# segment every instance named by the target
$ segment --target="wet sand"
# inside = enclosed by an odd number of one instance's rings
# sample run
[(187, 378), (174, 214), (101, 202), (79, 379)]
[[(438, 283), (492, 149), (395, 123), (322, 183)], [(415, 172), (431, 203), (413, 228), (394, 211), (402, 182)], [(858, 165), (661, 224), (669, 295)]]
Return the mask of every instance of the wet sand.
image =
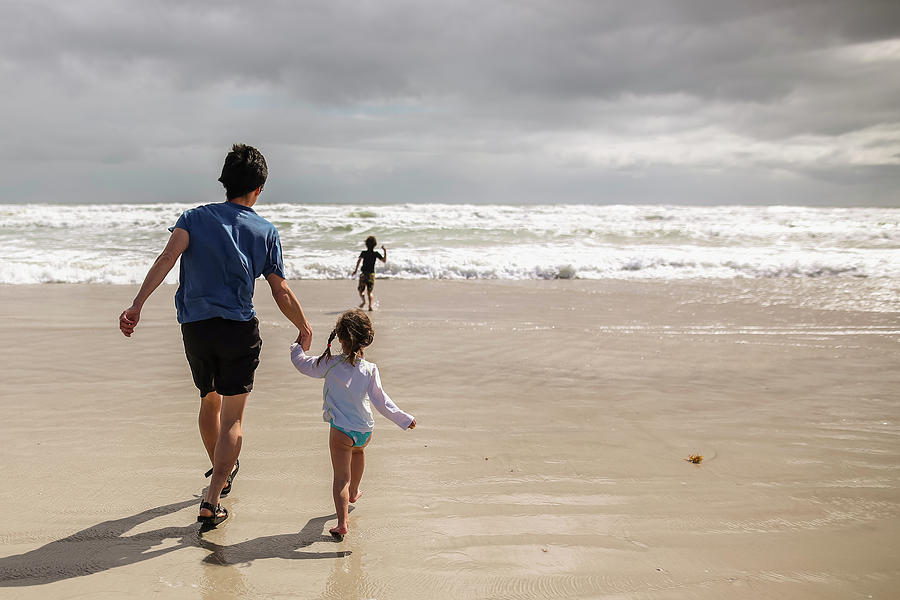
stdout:
[[(294, 334), (263, 286), (256, 297), (265, 347), (246, 417), (242, 469), (225, 504), (233, 513), (226, 525), (201, 535), (194, 520), (208, 465), (196, 428), (197, 396), (184, 358), (169, 286), (151, 297), (135, 336), (127, 340), (117, 330), (117, 316), (134, 294), (135, 287), (88, 285), (0, 286), (0, 356), (3, 366), (0, 431), (3, 481), (0, 494), (0, 598), (642, 598), (810, 598), (892, 598), (900, 584), (900, 314), (817, 310), (800, 301), (812, 283), (781, 281), (635, 283), (600, 281), (498, 282), (378, 281), (375, 342), (367, 356), (381, 367), (385, 387), (397, 403), (419, 419), (416, 431), (402, 431), (378, 415), (360, 501), (351, 515), (351, 532), (343, 543), (333, 543), (326, 530), (334, 525), (326, 426), (321, 420), (321, 384), (292, 371), (287, 351)], [(293, 283), (315, 330), (313, 350), (320, 351), (337, 314), (356, 299), (353, 281)], [(698, 466), (683, 460), (693, 452), (705, 456)]]

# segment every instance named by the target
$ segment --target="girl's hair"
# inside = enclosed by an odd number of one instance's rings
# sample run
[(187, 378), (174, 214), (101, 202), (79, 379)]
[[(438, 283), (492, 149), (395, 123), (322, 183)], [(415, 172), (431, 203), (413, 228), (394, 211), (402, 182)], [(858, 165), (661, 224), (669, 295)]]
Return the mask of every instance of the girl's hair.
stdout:
[(376, 238), (373, 236), (368, 236), (365, 241), (365, 244), (368, 250), (370, 250), (374, 249), (377, 243)]
[(326, 349), (318, 358), (316, 362), (317, 366), (324, 359), (331, 356), (331, 344), (336, 336), (349, 350), (348, 360), (352, 365), (360, 358), (364, 356), (364, 348), (372, 344), (374, 337), (374, 331), (370, 320), (366, 313), (358, 309), (350, 309), (341, 314), (329, 337)]

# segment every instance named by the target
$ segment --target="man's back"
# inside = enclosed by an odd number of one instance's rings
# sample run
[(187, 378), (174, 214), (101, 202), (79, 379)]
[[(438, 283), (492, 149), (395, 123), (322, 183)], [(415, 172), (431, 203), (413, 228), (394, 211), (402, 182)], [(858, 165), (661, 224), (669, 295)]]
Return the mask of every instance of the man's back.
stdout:
[(227, 201), (202, 206), (186, 211), (174, 226), (188, 232), (190, 240), (187, 250), (181, 255), (180, 283), (175, 299), (179, 323), (187, 323), (216, 317), (245, 322), (255, 316), (252, 300), (256, 277), (274, 273), (284, 278), (281, 246), (276, 228), (247, 206)]

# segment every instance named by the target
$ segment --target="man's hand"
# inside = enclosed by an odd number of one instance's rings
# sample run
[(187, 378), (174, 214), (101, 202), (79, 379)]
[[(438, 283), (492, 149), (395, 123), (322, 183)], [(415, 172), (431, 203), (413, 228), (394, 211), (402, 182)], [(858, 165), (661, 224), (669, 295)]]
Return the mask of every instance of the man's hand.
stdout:
[(408, 429), (415, 429), (415, 428), (417, 424), (415, 417), (408, 427)]
[(184, 229), (176, 227), (173, 231), (164, 249), (151, 266), (138, 293), (133, 300), (133, 304), (120, 315), (119, 325), (122, 332), (126, 337), (131, 337), (140, 319), (141, 308), (153, 292), (164, 280), (166, 276), (171, 270), (182, 253), (187, 249), (190, 239), (189, 233)]
[(126, 337), (131, 337), (140, 319), (140, 315), (141, 309), (133, 305), (120, 314), (119, 325), (120, 329)]

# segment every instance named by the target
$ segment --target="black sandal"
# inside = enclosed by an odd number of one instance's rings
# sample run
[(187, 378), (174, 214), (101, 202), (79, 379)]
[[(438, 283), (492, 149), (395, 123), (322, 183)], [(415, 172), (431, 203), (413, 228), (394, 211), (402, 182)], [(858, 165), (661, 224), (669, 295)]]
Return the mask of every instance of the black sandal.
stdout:
[[(232, 484), (233, 480), (238, 473), (239, 469), (239, 459), (236, 459), (234, 471), (228, 477), (226, 486), (222, 490), (220, 493), (220, 498), (226, 497), (230, 492), (232, 488)], [(211, 476), (214, 470), (215, 469), (211, 468), (204, 475), (207, 479)]]
[(214, 527), (223, 522), (228, 518), (229, 514), (227, 510), (220, 504), (214, 507), (212, 504), (204, 500), (200, 505), (200, 509), (207, 509), (214, 513), (210, 516), (197, 515), (197, 521), (206, 526)]

